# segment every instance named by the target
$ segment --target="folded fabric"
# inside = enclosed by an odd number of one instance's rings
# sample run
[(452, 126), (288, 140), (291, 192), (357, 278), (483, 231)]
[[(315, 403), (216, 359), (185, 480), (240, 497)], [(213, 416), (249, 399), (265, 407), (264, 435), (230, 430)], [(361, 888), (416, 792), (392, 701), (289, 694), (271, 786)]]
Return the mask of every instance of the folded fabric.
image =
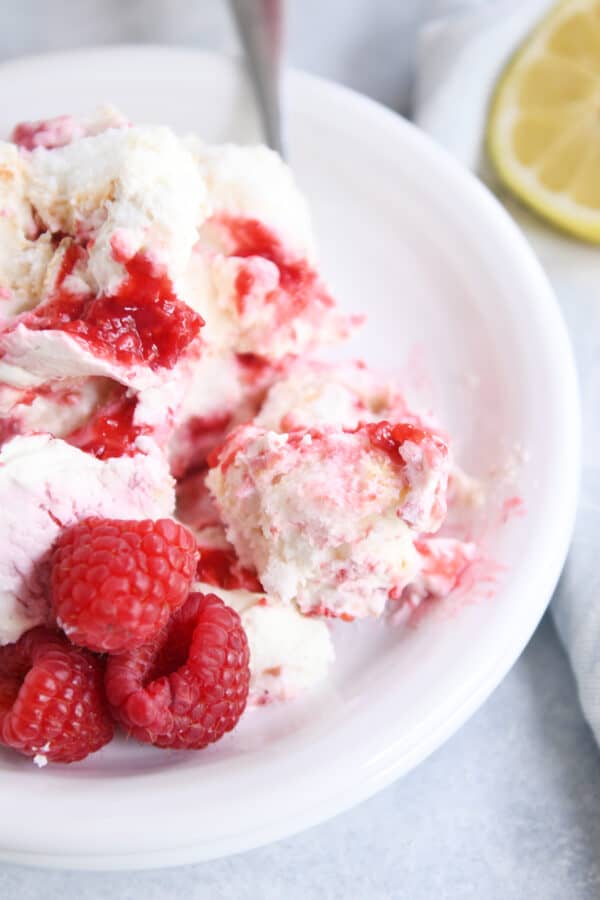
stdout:
[(438, 14), (421, 32), (415, 102), (415, 121), (465, 165), (474, 170), (500, 198), (524, 231), (551, 280), (566, 318), (575, 350), (581, 386), (584, 433), (582, 491), (572, 548), (551, 608), (577, 679), (583, 710), (597, 738), (600, 742), (600, 567), (596, 569), (600, 535), (600, 249), (573, 241), (546, 226), (523, 208), (501, 188), (490, 171), (483, 152), (483, 140), (488, 102), (499, 73), (512, 53), (552, 4), (551, 0), (476, 0), (470, 3), (438, 3)]

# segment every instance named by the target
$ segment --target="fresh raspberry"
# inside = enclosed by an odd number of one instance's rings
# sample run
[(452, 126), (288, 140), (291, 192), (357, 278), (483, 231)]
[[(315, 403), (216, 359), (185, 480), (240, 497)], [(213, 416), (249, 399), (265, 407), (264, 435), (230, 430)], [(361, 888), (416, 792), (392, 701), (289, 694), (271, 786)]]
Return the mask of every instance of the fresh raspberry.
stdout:
[(183, 604), (188, 594), (195, 571), (197, 556), (195, 540), (187, 529), (170, 519), (134, 521), (88, 518), (65, 530), (59, 539), (52, 556), (51, 588), (53, 609), (58, 623), (73, 642), (99, 652), (120, 652), (138, 647), (153, 639), (165, 625), (170, 615)]
[(246, 705), (249, 686), (249, 653), (247, 639), (238, 614), (213, 594), (193, 593), (155, 641), (128, 653), (111, 657), (108, 663), (105, 680), (107, 697), (115, 718), (120, 721), (131, 735), (141, 741), (175, 749), (200, 749), (219, 739), (236, 725)]
[(113, 726), (104, 696), (102, 661), (86, 651), (72, 647), (60, 632), (40, 626), (29, 631), (15, 643), (0, 648), (0, 743), (31, 757), (40, 757), (40, 765), (47, 761), (67, 763), (77, 761), (98, 750), (113, 738)]

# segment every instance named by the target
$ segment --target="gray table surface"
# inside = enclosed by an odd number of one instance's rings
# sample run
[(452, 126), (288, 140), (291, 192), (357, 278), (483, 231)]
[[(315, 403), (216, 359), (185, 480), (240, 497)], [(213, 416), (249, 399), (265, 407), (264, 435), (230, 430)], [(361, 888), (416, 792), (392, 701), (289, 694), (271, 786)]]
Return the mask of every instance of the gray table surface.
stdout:
[[(572, 675), (550, 620), (546, 618), (513, 670), (482, 709), (449, 742), (407, 777), (350, 812), (294, 838), (240, 856), (201, 865), (147, 873), (64, 873), (0, 865), (0, 900), (164, 900), (295, 900), (349, 898), (438, 898), (442, 900), (585, 900), (600, 897), (600, 755), (580, 711)], [(294, 65), (346, 83), (401, 111), (408, 110), (416, 28), (433, 6), (426, 0), (290, 0), (289, 55)], [(0, 9), (0, 56), (110, 42), (167, 42), (232, 50), (236, 45), (222, 0), (87, 0), (22, 1)]]

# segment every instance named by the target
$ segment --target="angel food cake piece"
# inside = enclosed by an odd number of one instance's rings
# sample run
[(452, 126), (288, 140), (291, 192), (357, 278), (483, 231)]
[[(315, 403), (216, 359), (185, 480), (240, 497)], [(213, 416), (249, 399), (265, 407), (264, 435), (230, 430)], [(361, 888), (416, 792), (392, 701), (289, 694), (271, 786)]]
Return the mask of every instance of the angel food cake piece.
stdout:
[[(132, 417), (150, 429), (160, 420), (164, 426), (174, 416), (192, 360), (199, 355), (202, 317), (179, 297), (174, 284), (188, 260), (206, 209), (204, 185), (190, 156), (167, 129), (110, 127), (98, 134), (81, 136), (74, 127), (61, 130), (64, 146), (35, 145), (36, 149), (18, 152), (14, 145), (0, 144), (5, 190), (1, 223), (4, 252), (0, 254), (0, 283), (4, 298), (0, 303), (0, 408), (9, 433), (29, 433), (43, 428), (54, 435), (67, 437), (120, 391), (140, 402)], [(54, 134), (49, 123), (41, 124), (36, 133)]]
[(406, 423), (393, 426), (386, 422), (360, 426), (353, 431), (307, 429), (280, 435), (251, 425), (235, 429), (219, 452), (206, 479), (242, 564), (254, 567), (267, 594), (282, 602), (296, 601), (301, 612), (355, 618), (381, 614), (388, 596), (399, 596), (417, 572), (418, 557), (413, 543), (420, 533), (437, 531), (444, 519), (449, 464), (448, 447), (439, 435)]
[[(4, 305), (3, 366), (22, 366), (30, 378), (90, 374), (128, 377), (137, 388), (156, 381), (151, 372), (173, 366), (182, 350), (197, 336), (202, 320), (178, 297), (175, 283), (186, 267), (199, 227), (207, 216), (206, 191), (192, 159), (168, 128), (112, 128), (98, 135), (80, 139), (57, 149), (38, 148), (26, 154), (9, 144), (0, 145), (4, 179), (8, 184), (2, 226), (13, 253), (4, 252), (0, 261), (0, 281), (6, 295)], [(34, 284), (21, 276), (20, 266), (39, 275)], [(60, 368), (52, 372), (51, 364), (60, 355)]]

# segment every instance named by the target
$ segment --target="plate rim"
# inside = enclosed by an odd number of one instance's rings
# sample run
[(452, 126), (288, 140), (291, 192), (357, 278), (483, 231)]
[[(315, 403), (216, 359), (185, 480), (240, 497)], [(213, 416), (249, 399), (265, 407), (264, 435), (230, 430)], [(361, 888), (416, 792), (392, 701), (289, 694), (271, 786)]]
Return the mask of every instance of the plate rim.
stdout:
[[(571, 462), (562, 490), (562, 527), (555, 541), (560, 548), (540, 582), (546, 586), (538, 592), (544, 595), (521, 621), (518, 637), (507, 643), (484, 676), (471, 686), (458, 706), (452, 709), (430, 729), (428, 739), (422, 737), (399, 759), (385, 764), (358, 783), (353, 779), (351, 791), (345, 784), (342, 800), (339, 791), (320, 798), (319, 802), (294, 813), (287, 812), (282, 821), (273, 818), (252, 831), (229, 836), (211, 844), (172, 847), (161, 850), (129, 850), (124, 853), (49, 853), (25, 850), (13, 828), (0, 822), (0, 845), (7, 841), (9, 846), (0, 848), (0, 861), (48, 867), (79, 869), (148, 869), (203, 861), (236, 853), (282, 839), (326, 820), (365, 800), (414, 767), (442, 744), (477, 710), (502, 680), (524, 649), (546, 609), (568, 553), (577, 505), (581, 452), (581, 414), (575, 362), (566, 326), (550, 283), (525, 238), (502, 205), (477, 178), (417, 127), (383, 105), (340, 84), (290, 68), (286, 73), (286, 81), (300, 85), (299, 89), (328, 94), (345, 107), (353, 107), (372, 120), (387, 121), (387, 128), (403, 130), (405, 139), (416, 145), (470, 194), (490, 223), (495, 219), (497, 232), (504, 231), (507, 244), (511, 243), (522, 273), (536, 286), (531, 302), (545, 305), (544, 346), (553, 346), (563, 382), (561, 400), (567, 418), (562, 452)], [(0, 64), (0, 80), (16, 69), (21, 70), (58, 61), (125, 54), (147, 57), (151, 54), (178, 57), (201, 57), (215, 65), (240, 66), (239, 58), (225, 53), (159, 44), (128, 44), (124, 43), (37, 54), (7, 60)]]

